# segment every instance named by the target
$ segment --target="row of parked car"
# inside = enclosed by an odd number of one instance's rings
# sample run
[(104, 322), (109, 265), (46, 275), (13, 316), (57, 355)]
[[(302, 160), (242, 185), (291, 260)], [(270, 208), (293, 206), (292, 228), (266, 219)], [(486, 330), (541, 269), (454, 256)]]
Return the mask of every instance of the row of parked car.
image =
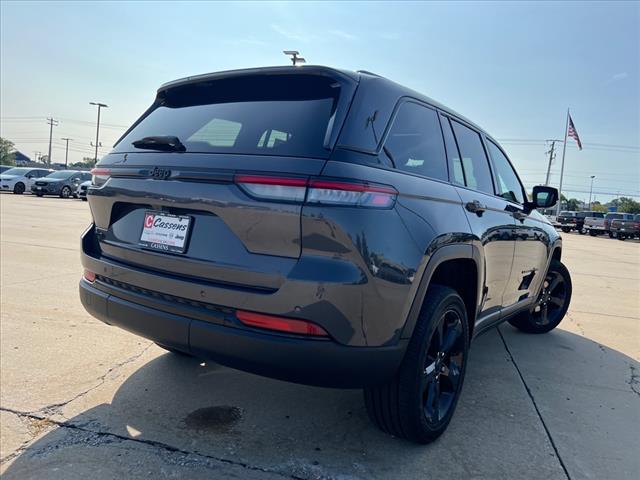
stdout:
[(616, 238), (623, 240), (636, 237), (640, 238), (640, 214), (634, 214), (619, 212), (614, 212), (606, 213), (591, 211), (580, 212), (566, 211), (562, 211), (556, 220), (558, 226), (563, 232), (567, 233), (574, 230), (582, 234), (589, 234), (592, 236), (607, 234), (611, 238)]
[(63, 198), (80, 198), (86, 202), (86, 197), (87, 189), (91, 182), (91, 174), (85, 171), (71, 170), (61, 170), (55, 171), (50, 169), (26, 167), (15, 167), (5, 170), (0, 176), (0, 190), (11, 192), (15, 194), (22, 194), (29, 191), (39, 197), (47, 195), (54, 195)]

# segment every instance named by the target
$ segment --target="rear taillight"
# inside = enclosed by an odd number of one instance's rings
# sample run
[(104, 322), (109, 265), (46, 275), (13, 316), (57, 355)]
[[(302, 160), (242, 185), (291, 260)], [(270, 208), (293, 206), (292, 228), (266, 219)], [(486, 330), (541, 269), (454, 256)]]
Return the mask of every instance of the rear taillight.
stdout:
[(328, 333), (321, 327), (313, 323), (301, 320), (262, 314), (253, 312), (241, 311), (237, 311), (236, 316), (243, 324), (248, 326), (270, 330), (303, 335), (327, 337)]
[(391, 208), (399, 192), (390, 186), (346, 180), (318, 179), (308, 179), (289, 177), (279, 177), (248, 175), (235, 175), (235, 181), (246, 193), (255, 198), (264, 200), (283, 201), (302, 203), (377, 208)]
[(105, 168), (95, 168), (90, 171), (92, 178), (92, 185), (99, 187), (103, 185), (109, 178), (111, 174), (111, 169)]
[(311, 180), (309, 183), (309, 189), (307, 197), (307, 203), (313, 203), (333, 205), (349, 205), (362, 207), (387, 208), (392, 206), (397, 195), (397, 191), (389, 186), (326, 180)]
[(273, 177), (265, 176), (243, 175), (235, 175), (235, 181), (244, 191), (250, 195), (261, 199), (281, 201), (300, 202), (304, 201), (306, 190), (307, 180), (303, 178)]

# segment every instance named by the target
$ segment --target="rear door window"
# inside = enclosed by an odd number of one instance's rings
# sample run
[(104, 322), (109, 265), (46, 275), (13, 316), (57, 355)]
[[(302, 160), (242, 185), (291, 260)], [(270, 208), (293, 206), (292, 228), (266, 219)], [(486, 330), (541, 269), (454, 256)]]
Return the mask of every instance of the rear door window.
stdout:
[(437, 111), (413, 102), (405, 102), (400, 107), (385, 142), (385, 151), (391, 158), (397, 168), (407, 172), (446, 181), (448, 177), (445, 153), (442, 134), (438, 119)]
[(443, 134), (445, 142), (447, 157), (449, 168), (450, 181), (453, 183), (464, 186), (466, 185), (462, 163), (453, 133), (451, 127), (449, 119), (442, 115), (440, 117)]
[(334, 123), (338, 109), (346, 109), (339, 103), (341, 84), (331, 78), (322, 76), (298, 74), (231, 78), (221, 79), (175, 87), (160, 93), (156, 105), (115, 147), (115, 152), (145, 151), (132, 146), (133, 141), (152, 136), (176, 136), (184, 145), (187, 152), (207, 153), (255, 154), (324, 158), (328, 158), (330, 152), (325, 146), (325, 141)]
[(461, 124), (454, 120), (450, 120), (462, 158), (462, 167), (467, 187), (476, 190), (493, 195), (494, 191), (491, 174), (487, 157), (485, 153), (479, 133)]

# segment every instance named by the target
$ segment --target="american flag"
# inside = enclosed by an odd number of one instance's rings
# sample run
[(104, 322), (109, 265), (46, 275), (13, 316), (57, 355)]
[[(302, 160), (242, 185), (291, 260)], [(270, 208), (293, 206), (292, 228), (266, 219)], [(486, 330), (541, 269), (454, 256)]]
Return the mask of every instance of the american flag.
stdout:
[(568, 137), (572, 137), (577, 143), (579, 150), (582, 150), (582, 144), (574, 125), (572, 120), (570, 116), (569, 117), (569, 124), (567, 134)]

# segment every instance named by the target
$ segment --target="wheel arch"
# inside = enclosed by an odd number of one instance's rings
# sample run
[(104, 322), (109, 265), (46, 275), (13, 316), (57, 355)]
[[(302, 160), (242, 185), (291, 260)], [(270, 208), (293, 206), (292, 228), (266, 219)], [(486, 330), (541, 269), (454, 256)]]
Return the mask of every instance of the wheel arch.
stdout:
[(423, 274), (400, 338), (410, 338), (413, 333), (419, 313), (422, 308), (429, 286), (435, 284), (447, 286), (457, 291), (464, 301), (469, 321), (469, 335), (473, 336), (473, 329), (479, 306), (481, 302), (482, 290), (484, 271), (480, 253), (474, 244), (466, 243), (462, 244), (446, 245), (437, 249), (431, 256)]

